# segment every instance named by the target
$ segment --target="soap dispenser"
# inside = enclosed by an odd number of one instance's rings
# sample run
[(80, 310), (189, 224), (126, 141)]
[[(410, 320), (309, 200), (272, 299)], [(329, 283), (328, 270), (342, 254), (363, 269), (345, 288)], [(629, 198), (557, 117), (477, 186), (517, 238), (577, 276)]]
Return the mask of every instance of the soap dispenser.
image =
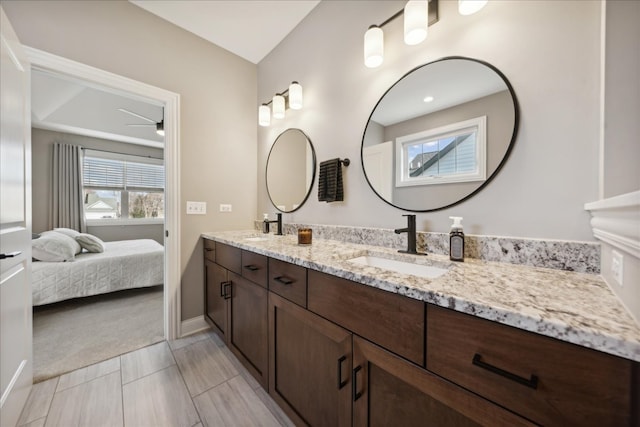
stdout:
[(461, 217), (448, 217), (454, 221), (451, 227), (450, 236), (450, 260), (457, 261), (464, 262), (464, 237), (463, 228), (461, 222), (463, 218)]
[(270, 224), (268, 216), (268, 213), (264, 213), (263, 216), (262, 232), (266, 234), (268, 234), (270, 231)]

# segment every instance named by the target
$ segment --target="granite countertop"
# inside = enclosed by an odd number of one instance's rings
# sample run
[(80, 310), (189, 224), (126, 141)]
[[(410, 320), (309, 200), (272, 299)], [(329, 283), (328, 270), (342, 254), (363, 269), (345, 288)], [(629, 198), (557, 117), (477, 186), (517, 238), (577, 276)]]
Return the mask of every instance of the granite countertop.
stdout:
[[(463, 263), (454, 263), (445, 256), (434, 254), (423, 256), (400, 254), (395, 249), (313, 238), (313, 245), (299, 246), (295, 235), (276, 236), (257, 233), (253, 230), (202, 233), (203, 237), (312, 269), (465, 313), (636, 361), (640, 361), (640, 329), (600, 276), (596, 275), (468, 259)], [(352, 263), (348, 259), (365, 255), (371, 255), (448, 269), (447, 273), (434, 279), (430, 279)]]

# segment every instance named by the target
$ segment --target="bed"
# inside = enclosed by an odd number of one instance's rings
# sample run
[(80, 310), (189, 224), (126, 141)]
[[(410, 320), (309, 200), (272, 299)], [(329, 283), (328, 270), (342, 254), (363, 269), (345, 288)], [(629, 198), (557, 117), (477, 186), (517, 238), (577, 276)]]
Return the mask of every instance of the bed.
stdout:
[(83, 252), (76, 255), (74, 260), (66, 262), (53, 262), (33, 261), (32, 266), (32, 284), (33, 306), (42, 305), (74, 298), (102, 294), (120, 290), (153, 286), (163, 284), (164, 260), (164, 247), (152, 239), (138, 239), (109, 242), (104, 242), (104, 253), (93, 253)]

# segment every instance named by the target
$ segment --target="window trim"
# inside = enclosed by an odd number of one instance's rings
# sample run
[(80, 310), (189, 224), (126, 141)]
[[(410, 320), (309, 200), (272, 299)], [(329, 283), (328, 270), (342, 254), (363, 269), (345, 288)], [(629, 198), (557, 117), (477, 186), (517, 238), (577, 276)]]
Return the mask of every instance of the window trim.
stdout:
[[(482, 181), (486, 181), (486, 146), (487, 142), (486, 131), (486, 116), (482, 116), (462, 121), (416, 133), (395, 138), (396, 155), (395, 160), (396, 187), (402, 187), (445, 184), (450, 183)], [(414, 144), (420, 140), (435, 139), (448, 136), (459, 133), (468, 129), (476, 129), (476, 163), (478, 166), (477, 172), (443, 176), (424, 176), (412, 178), (409, 175), (407, 153), (406, 146)]]

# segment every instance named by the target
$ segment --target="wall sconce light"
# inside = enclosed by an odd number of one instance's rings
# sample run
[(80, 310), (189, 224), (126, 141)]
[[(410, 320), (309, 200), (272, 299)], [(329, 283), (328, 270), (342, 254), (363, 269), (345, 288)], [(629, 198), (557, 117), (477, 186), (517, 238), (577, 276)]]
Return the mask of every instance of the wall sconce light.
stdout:
[[(286, 107), (297, 110), (302, 109), (303, 105), (303, 98), (302, 87), (297, 81), (293, 81), (287, 89), (280, 93), (276, 93), (271, 100), (260, 105), (258, 111), (258, 121), (259, 125), (265, 127), (271, 125), (271, 114), (276, 119), (283, 119), (285, 116)], [(271, 103), (271, 109), (269, 106)]]
[(438, 0), (409, 0), (404, 8), (389, 18), (379, 25), (371, 25), (365, 34), (364, 43), (364, 59), (365, 65), (369, 68), (375, 68), (382, 64), (383, 60), (383, 42), (384, 36), (381, 28), (401, 15), (404, 15), (404, 40), (407, 45), (415, 45), (420, 43), (426, 39), (428, 30), (428, 26), (438, 21)]
[(458, 10), (461, 15), (470, 15), (475, 13), (479, 11), (487, 4), (488, 0), (458, 0)]

